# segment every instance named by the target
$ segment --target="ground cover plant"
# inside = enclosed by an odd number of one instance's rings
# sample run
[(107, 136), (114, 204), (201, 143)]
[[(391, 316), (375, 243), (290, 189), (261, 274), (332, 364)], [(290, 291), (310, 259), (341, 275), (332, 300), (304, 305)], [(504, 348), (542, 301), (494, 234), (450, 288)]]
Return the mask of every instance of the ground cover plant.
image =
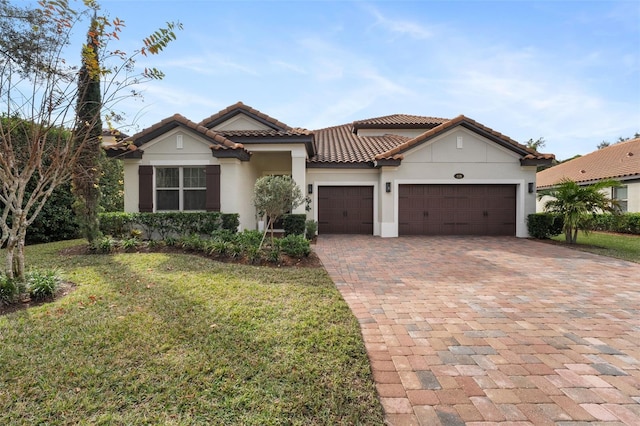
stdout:
[(76, 289), (66, 297), (50, 303), (0, 316), (0, 424), (217, 424), (221, 425), (330, 424), (384, 424), (358, 323), (323, 268), (277, 268), (220, 263), (198, 255), (174, 253), (130, 253), (79, 255), (60, 255), (81, 241), (44, 244), (27, 247), (27, 255), (33, 266), (44, 269), (54, 266), (63, 279), (77, 284)]
[[(630, 261), (640, 263), (640, 236), (633, 235), (598, 232), (589, 232), (588, 234), (581, 232), (579, 241), (572, 248), (607, 256)], [(555, 242), (565, 241), (565, 235), (561, 234), (552, 238)]]

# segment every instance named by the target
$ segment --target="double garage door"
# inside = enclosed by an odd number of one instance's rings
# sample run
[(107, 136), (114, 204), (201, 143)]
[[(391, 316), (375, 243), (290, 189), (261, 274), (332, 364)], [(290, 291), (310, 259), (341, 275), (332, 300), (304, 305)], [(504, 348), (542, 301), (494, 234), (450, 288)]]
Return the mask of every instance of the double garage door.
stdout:
[(399, 185), (399, 235), (515, 235), (516, 227), (516, 185)]
[[(515, 235), (516, 209), (516, 185), (399, 185), (399, 235)], [(373, 234), (373, 186), (319, 186), (318, 191), (318, 233), (323, 234)]]

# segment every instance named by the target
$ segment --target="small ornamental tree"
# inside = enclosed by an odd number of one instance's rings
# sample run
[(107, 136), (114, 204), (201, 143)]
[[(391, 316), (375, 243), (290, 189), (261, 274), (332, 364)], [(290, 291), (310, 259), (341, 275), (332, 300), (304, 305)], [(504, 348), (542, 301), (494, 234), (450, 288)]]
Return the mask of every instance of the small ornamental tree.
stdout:
[[(71, 7), (70, 2), (58, 0), (42, 0), (23, 3), (0, 0), (0, 245), (5, 247), (4, 273), (8, 278), (25, 279), (25, 262), (24, 249), (27, 230), (57, 188), (70, 181), (73, 172), (82, 173), (76, 166), (81, 161), (85, 148), (91, 144), (91, 133), (87, 131), (105, 114), (113, 122), (122, 116), (113, 109), (119, 101), (138, 94), (134, 89), (136, 84), (162, 78), (163, 74), (155, 68), (137, 69), (135, 62), (136, 57), (159, 53), (175, 38), (174, 30), (181, 29), (181, 24), (171, 22), (141, 41), (138, 48), (127, 54), (115, 46), (125, 23), (117, 18), (111, 19), (99, 14), (99, 6), (96, 0), (84, 0), (77, 11)], [(101, 25), (92, 26), (91, 39), (98, 50), (83, 49), (83, 63), (88, 74), (100, 79), (101, 97), (90, 111), (86, 109), (80, 114), (86, 89), (78, 86), (81, 72), (65, 55), (74, 28), (86, 18), (92, 18)], [(79, 119), (86, 126), (77, 126)]]
[(616, 201), (609, 198), (604, 191), (607, 188), (620, 186), (619, 182), (612, 180), (601, 181), (591, 185), (581, 186), (571, 180), (562, 180), (555, 188), (541, 192), (539, 198), (546, 196), (553, 197), (544, 205), (545, 211), (559, 214), (563, 218), (565, 239), (568, 244), (576, 244), (579, 229), (588, 233), (591, 228), (592, 217), (598, 213), (618, 213), (619, 209)]
[(301, 205), (305, 200), (301, 190), (290, 176), (272, 176), (261, 177), (256, 181), (254, 189), (254, 202), (257, 212), (260, 217), (267, 215), (268, 222), (264, 232), (260, 247), (261, 248), (268, 230), (271, 230), (271, 242), (273, 246), (274, 235), (273, 228), (275, 222), (285, 214), (290, 211)]

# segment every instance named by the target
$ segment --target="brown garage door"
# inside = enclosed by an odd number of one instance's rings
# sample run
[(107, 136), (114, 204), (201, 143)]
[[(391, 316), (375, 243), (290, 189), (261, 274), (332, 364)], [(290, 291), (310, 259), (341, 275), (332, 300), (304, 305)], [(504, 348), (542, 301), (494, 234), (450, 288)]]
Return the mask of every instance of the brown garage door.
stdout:
[(373, 234), (373, 187), (369, 186), (319, 186), (318, 191), (318, 234)]
[(516, 201), (516, 185), (399, 185), (399, 235), (515, 235)]

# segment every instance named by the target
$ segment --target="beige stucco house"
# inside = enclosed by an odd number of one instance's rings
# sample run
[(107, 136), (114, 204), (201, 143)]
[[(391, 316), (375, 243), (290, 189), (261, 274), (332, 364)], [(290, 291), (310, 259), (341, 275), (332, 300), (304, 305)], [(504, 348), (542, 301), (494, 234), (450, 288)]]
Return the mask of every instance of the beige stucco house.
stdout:
[(253, 186), (257, 178), (266, 175), (290, 175), (311, 199), (309, 212), (302, 205), (294, 212), (307, 214), (308, 219), (318, 221), (318, 233), (358, 233), (389, 237), (413, 234), (436, 235), (496, 235), (527, 236), (526, 216), (535, 211), (536, 165), (549, 163), (554, 157), (550, 154), (541, 154), (465, 116), (448, 119), (399, 114), (369, 119), (313, 131), (291, 127), (259, 111), (239, 102), (197, 123), (177, 114), (167, 118), (118, 144), (106, 148), (109, 155), (123, 157), (125, 174), (125, 211), (138, 212), (206, 210), (239, 213), (241, 229), (256, 229), (259, 221), (252, 203)]
[[(623, 212), (640, 212), (640, 137), (623, 142), (617, 143), (542, 171), (537, 174), (537, 190), (550, 189), (565, 179), (572, 180), (581, 185), (588, 185), (603, 180), (618, 180), (622, 186), (607, 189), (607, 195), (613, 199), (617, 200)], [(544, 206), (549, 197), (544, 197), (537, 202), (537, 211), (544, 211)]]

